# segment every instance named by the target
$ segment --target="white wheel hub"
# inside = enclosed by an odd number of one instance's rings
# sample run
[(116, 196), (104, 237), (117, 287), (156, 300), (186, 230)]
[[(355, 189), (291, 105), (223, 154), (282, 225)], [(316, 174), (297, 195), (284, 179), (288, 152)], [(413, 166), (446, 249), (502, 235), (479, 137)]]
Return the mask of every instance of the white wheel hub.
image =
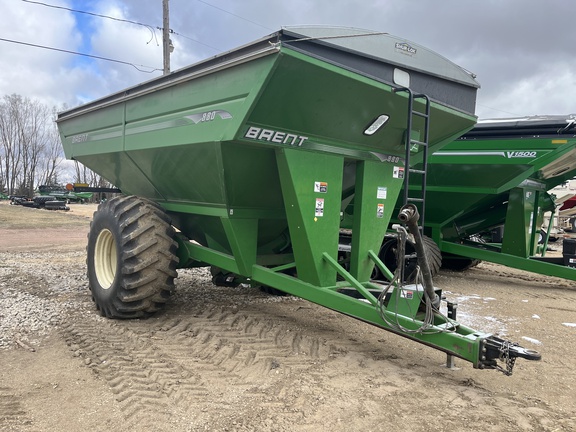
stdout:
[(98, 235), (95, 246), (94, 255), (94, 269), (99, 285), (104, 289), (109, 289), (113, 284), (116, 272), (117, 264), (117, 252), (115, 239), (111, 231), (107, 229), (103, 229)]

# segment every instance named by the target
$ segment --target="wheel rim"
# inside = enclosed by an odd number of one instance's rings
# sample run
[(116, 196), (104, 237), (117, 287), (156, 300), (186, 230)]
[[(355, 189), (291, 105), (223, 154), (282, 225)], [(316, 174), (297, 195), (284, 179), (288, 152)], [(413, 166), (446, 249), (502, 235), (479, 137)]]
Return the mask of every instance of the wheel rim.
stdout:
[[(385, 266), (393, 273), (398, 269), (398, 263), (396, 255), (398, 246), (397, 240), (390, 240), (383, 245), (379, 255), (379, 257)], [(404, 279), (409, 280), (417, 266), (417, 259), (407, 259), (404, 264)], [(415, 247), (407, 240), (405, 248), (405, 255), (412, 255), (415, 251)]]
[(99, 234), (95, 245), (94, 258), (94, 269), (99, 285), (104, 289), (109, 289), (112, 285), (116, 274), (117, 260), (116, 241), (111, 231), (107, 229), (103, 229)]

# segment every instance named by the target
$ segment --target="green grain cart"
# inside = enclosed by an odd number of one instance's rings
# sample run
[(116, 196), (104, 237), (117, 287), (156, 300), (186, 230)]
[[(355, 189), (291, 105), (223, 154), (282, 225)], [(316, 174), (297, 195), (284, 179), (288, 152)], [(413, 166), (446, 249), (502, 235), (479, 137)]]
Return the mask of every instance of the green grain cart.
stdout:
[[(88, 242), (88, 276), (92, 296), (101, 314), (113, 318), (146, 317), (162, 309), (173, 290), (178, 268), (210, 266), (217, 282), (245, 281), (289, 293), (470, 361), (477, 368), (499, 369), (509, 374), (516, 358), (539, 359), (540, 354), (485, 333), (469, 328), (440, 312), (441, 291), (432, 286), (425, 257), (421, 256), (422, 282), (406, 286), (384, 266), (377, 256), (408, 169), (473, 127), (477, 83), (469, 73), (428, 49), (386, 34), (348, 28), (302, 27), (287, 28), (250, 44), (94, 102), (58, 114), (58, 124), (66, 156), (85, 164), (122, 190), (123, 195), (101, 204), (93, 219)], [(402, 234), (408, 230), (419, 239), (418, 214), (410, 196), (399, 214), (405, 225), (397, 228)], [(350, 243), (341, 243), (343, 210), (355, 200)], [(370, 281), (375, 266), (391, 280), (383, 284)]]
[[(576, 176), (576, 118), (571, 115), (548, 115), (482, 121), (462, 137), (432, 154), (428, 160), (427, 205), (425, 232), (434, 239), (442, 252), (444, 265), (457, 270), (465, 269), (481, 259), (536, 273), (576, 280), (576, 269), (565, 265), (565, 257), (545, 257), (548, 233), (541, 230), (544, 212), (555, 212), (555, 199), (547, 191)], [(417, 182), (411, 188), (418, 188)]]

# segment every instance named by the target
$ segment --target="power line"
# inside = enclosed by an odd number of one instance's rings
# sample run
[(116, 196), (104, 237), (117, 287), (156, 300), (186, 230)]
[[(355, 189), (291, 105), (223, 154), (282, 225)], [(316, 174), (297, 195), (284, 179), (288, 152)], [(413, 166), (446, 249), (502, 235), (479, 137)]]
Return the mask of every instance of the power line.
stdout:
[[(45, 49), (61, 52), (77, 55), (98, 59), (113, 62), (132, 66), (136, 69), (141, 72), (148, 73), (152, 73), (156, 71), (162, 71), (162, 69), (154, 68), (149, 66), (141, 65), (136, 65), (132, 63), (124, 61), (93, 55), (67, 50), (51, 47), (18, 41), (2, 38), (0, 38), (0, 41), (8, 42), (22, 45)], [(151, 69), (149, 70), (143, 70), (138, 67)]]
[[(209, 45), (197, 40), (187, 36), (183, 35), (172, 30), (170, 30), (170, 33), (176, 35), (190, 40), (201, 45), (205, 46), (218, 52), (222, 52), (223, 50), (220, 48), (219, 48)], [(158, 30), (163, 30), (159, 27), (157, 27)]]
[(268, 30), (274, 31), (276, 29), (272, 29), (261, 24), (241, 16), (233, 13), (229, 11), (214, 5), (202, 0), (195, 0), (197, 1), (211, 7), (230, 15), (248, 22)]
[[(162, 27), (154, 26), (148, 24), (130, 20), (118, 18), (110, 16), (86, 11), (65, 7), (53, 5), (38, 1), (28, 0), (20, 0), (24, 2), (43, 6), (52, 8), (65, 10), (77, 13), (90, 15), (101, 18), (124, 22), (145, 27), (152, 33), (152, 39), (156, 36), (155, 29), (162, 30)], [(220, 52), (222, 49), (209, 45), (195, 39), (174, 31), (175, 30), (170, 29), (169, 31), (170, 33), (190, 40), (194, 42)]]
[(522, 115), (503, 110), (491, 107), (478, 103), (477, 104), (477, 105), (482, 107), (487, 108), (491, 110), (497, 111), (519, 117)]
[(40, 5), (53, 8), (66, 10), (77, 13), (85, 14), (98, 17), (103, 18), (124, 22), (146, 27), (153, 32), (154, 31), (154, 27), (148, 24), (138, 22), (125, 19), (118, 18), (106, 15), (99, 14), (60, 6), (53, 5), (37, 1), (27, 0), (20, 0), (27, 3)]

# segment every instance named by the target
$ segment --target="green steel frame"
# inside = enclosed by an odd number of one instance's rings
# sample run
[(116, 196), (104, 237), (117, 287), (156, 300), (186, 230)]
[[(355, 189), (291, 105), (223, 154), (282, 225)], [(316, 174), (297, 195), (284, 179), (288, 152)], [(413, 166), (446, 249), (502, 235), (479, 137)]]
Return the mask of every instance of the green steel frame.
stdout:
[[(395, 184), (388, 188), (387, 200), (394, 203), (401, 188), (401, 182), (386, 182), (393, 177), (393, 165), (365, 161), (357, 164), (356, 183), (355, 234), (349, 271), (338, 260), (338, 237), (340, 225), (340, 199), (342, 192), (342, 169), (344, 157), (303, 152), (295, 149), (278, 149), (276, 153), (282, 181), (282, 191), (292, 242), (293, 263), (272, 267), (259, 264), (255, 242), (258, 220), (237, 218), (233, 215), (223, 215), (219, 218), (224, 225), (232, 248), (231, 255), (188, 241), (184, 236), (179, 237), (179, 257), (182, 266), (199, 265), (203, 262), (242, 276), (251, 281), (278, 289), (430, 346), (470, 362), (477, 368), (494, 367), (494, 358), (486, 357), (486, 345), (492, 340), (492, 336), (464, 326), (438, 312), (434, 314), (433, 325), (425, 330), (417, 331), (425, 326), (423, 306), (425, 301), (419, 287), (394, 285), (394, 291), (402, 293), (383, 302), (377, 298), (383, 287), (370, 281), (369, 277), (374, 264), (392, 280), (393, 275), (376, 256), (393, 209), (392, 205), (384, 208), (384, 216), (378, 210), (377, 190), (381, 184)], [(319, 178), (327, 180), (329, 192), (321, 194), (324, 200), (322, 217), (315, 216), (315, 205), (320, 194), (312, 192), (311, 185)], [(295, 277), (285, 273), (286, 269), (296, 269)], [(350, 288), (358, 294), (350, 295)]]

